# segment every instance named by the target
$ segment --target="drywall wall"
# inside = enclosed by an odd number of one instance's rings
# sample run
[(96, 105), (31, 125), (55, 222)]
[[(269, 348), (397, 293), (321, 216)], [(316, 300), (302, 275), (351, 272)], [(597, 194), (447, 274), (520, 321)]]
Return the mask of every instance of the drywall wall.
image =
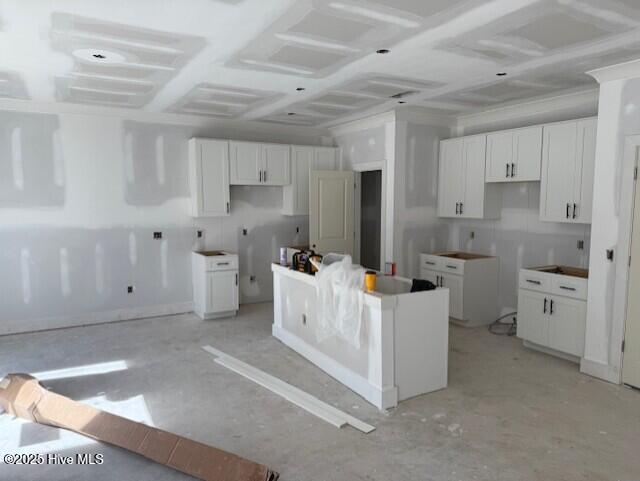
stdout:
[(394, 259), (397, 265), (398, 274), (407, 277), (416, 278), (420, 275), (419, 254), (442, 251), (447, 244), (449, 234), (448, 220), (437, 218), (438, 162), (440, 140), (450, 137), (450, 127), (426, 125), (399, 120), (396, 125), (396, 156), (394, 201), (395, 205), (394, 242)]
[[(240, 254), (241, 303), (272, 299), (270, 260), (277, 260), (279, 246), (304, 243), (308, 237), (307, 217), (283, 217), (281, 187), (231, 187), (231, 217), (195, 221), (188, 216), (187, 139), (196, 136), (319, 144), (321, 139), (314, 135), (288, 134), (285, 128), (241, 129), (236, 125), (200, 120), (139, 114), (40, 113), (0, 110), (0, 334), (186, 311), (192, 306), (190, 253), (193, 248), (227, 249)], [(162, 232), (162, 239), (154, 239), (154, 232)], [(197, 238), (197, 230), (203, 230), (203, 238)]]
[[(626, 312), (628, 269), (628, 256), (632, 254), (630, 250), (630, 240), (634, 182), (633, 170), (637, 161), (640, 130), (640, 66), (637, 61), (635, 66), (630, 64), (603, 70), (593, 75), (601, 80), (596, 155), (592, 231), (592, 254), (589, 265), (590, 273), (585, 344), (585, 351), (581, 366), (583, 372), (617, 383), (621, 381), (621, 350)], [(607, 259), (606, 250), (613, 250), (613, 260)], [(622, 78), (615, 79), (617, 72), (623, 73)], [(609, 74), (615, 78), (608, 80)]]
[[(543, 222), (539, 220), (540, 182), (525, 182), (502, 185), (502, 211), (500, 220), (464, 220), (452, 219), (448, 222), (450, 230), (448, 248), (496, 256), (500, 259), (498, 307), (503, 313), (517, 311), (518, 272), (522, 268), (554, 264), (558, 264), (588, 268), (590, 239), (590, 225), (584, 225)], [(578, 241), (584, 241), (584, 249), (578, 249)]]

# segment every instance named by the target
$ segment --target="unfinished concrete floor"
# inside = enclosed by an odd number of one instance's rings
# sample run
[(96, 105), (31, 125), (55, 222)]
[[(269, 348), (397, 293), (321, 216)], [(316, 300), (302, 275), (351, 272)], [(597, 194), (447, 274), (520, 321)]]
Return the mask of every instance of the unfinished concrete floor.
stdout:
[[(489, 481), (640, 480), (640, 393), (583, 376), (573, 364), (525, 349), (518, 339), (492, 336), (484, 329), (451, 328), (449, 389), (403, 402), (397, 409), (383, 414), (270, 336), (272, 304), (244, 305), (237, 319), (202, 322), (190, 314), (0, 338), (0, 372), (35, 372), (70, 369), (49, 374), (45, 386), (78, 400), (89, 399), (97, 405), (245, 456), (281, 472), (284, 481), (357, 480), (484, 480)], [(103, 453), (106, 462), (100, 466), (0, 466), (0, 479), (19, 481), (120, 480), (151, 481), (186, 480), (193, 479), (110, 446), (89, 443), (80, 436), (16, 420), (5, 414), (0, 416), (0, 453), (32, 452)], [(339, 430), (212, 361), (212, 357), (199, 348), (207, 343), (273, 374), (378, 427), (366, 436), (348, 426)]]

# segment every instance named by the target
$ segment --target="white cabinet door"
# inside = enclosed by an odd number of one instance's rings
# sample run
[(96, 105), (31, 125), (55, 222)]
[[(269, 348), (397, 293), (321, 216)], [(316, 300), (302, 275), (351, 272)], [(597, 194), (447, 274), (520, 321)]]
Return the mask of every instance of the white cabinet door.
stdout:
[(338, 167), (338, 149), (333, 147), (314, 147), (314, 159), (312, 167), (312, 170), (336, 170)]
[(514, 154), (513, 150), (514, 144), (514, 131), (506, 131), (494, 133), (487, 135), (487, 139), (486, 174), (485, 178), (486, 182), (511, 182), (511, 169), (514, 162)]
[(438, 217), (457, 217), (459, 204), (463, 201), (463, 187), (464, 183), (463, 174), (463, 149), (464, 143), (463, 139), (453, 139), (440, 142), (438, 194)]
[(546, 294), (531, 291), (524, 289), (520, 289), (518, 299), (517, 335), (521, 338), (539, 345), (547, 346), (549, 338), (549, 320), (550, 298)]
[(540, 204), (540, 215), (542, 221), (570, 222), (574, 200), (574, 193), (576, 165), (577, 122), (562, 123), (549, 125), (544, 127), (544, 138), (541, 183)]
[(572, 299), (561, 297), (550, 298), (549, 313), (549, 325), (548, 346), (555, 350), (570, 354), (578, 357), (582, 357), (584, 350), (584, 343), (586, 316), (586, 301)]
[(464, 161), (462, 173), (464, 184), (464, 194), (460, 201), (460, 217), (467, 218), (484, 218), (485, 212), (485, 177), (486, 145), (486, 136), (482, 135), (464, 138)]
[(312, 249), (321, 254), (333, 252), (353, 255), (354, 250), (355, 228), (354, 218), (355, 188), (354, 183), (355, 179), (354, 172), (348, 171), (311, 171), (310, 176), (309, 217), (309, 236)]
[(309, 176), (312, 164), (314, 163), (314, 148), (302, 146), (291, 146), (291, 184), (283, 187), (283, 215), (309, 215)]
[(229, 143), (230, 149), (230, 181), (231, 185), (256, 185), (261, 184), (261, 178), (263, 166), (263, 144), (250, 142), (238, 142), (232, 141)]
[(278, 144), (263, 144), (262, 184), (266, 185), (286, 185), (290, 184), (290, 146)]
[(513, 136), (513, 147), (514, 157), (513, 164), (511, 168), (511, 181), (536, 181), (540, 180), (541, 174), (542, 148), (542, 143), (543, 131), (542, 126), (536, 126), (534, 127), (515, 130)]
[(440, 274), (439, 272), (424, 268), (421, 268), (421, 279), (426, 280), (431, 282), (435, 285), (438, 286), (439, 282), (438, 281), (438, 277)]
[(577, 122), (578, 135), (577, 157), (576, 184), (574, 190), (575, 216), (572, 209), (572, 220), (577, 223), (591, 223), (592, 217), (593, 188), (594, 182), (595, 155), (597, 127), (597, 119), (588, 119)]
[(189, 178), (192, 206), (191, 211), (192, 217), (212, 217), (229, 215), (230, 207), (228, 141), (201, 139), (190, 139), (189, 144)]
[(455, 319), (464, 320), (463, 295), (463, 288), (464, 280), (463, 276), (447, 274), (445, 273), (439, 273), (441, 280), (440, 285), (443, 287), (448, 288), (450, 292), (449, 299), (449, 315)]
[(238, 271), (217, 271), (207, 273), (207, 311), (211, 313), (234, 311), (238, 309), (239, 302), (238, 295)]

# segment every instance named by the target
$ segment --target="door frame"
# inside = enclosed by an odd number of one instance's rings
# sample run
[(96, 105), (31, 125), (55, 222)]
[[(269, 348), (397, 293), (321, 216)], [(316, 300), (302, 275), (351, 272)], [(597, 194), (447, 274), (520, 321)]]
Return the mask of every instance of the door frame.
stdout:
[(354, 216), (355, 229), (354, 263), (360, 264), (361, 244), (361, 173), (371, 171), (381, 171), (381, 212), (380, 271), (384, 271), (386, 246), (386, 219), (387, 199), (386, 190), (387, 182), (385, 165), (387, 164), (384, 159), (379, 161), (375, 161), (363, 163), (356, 163), (351, 167), (355, 174), (355, 218)]
[[(636, 198), (640, 193), (638, 186), (638, 181), (633, 171), (639, 168), (640, 162), (640, 135), (626, 137), (625, 141), (624, 160), (623, 170), (629, 172), (630, 182), (623, 182), (621, 192), (620, 215), (622, 221), (620, 228), (620, 251), (626, 254), (623, 259), (624, 263), (623, 276), (624, 282), (620, 279), (616, 281), (614, 291), (614, 298), (613, 317), (610, 349), (612, 353), (619, 352), (619, 382), (622, 383), (624, 366), (624, 354), (622, 350), (622, 342), (624, 341), (627, 322), (628, 306), (628, 294), (630, 279), (631, 267), (630, 263), (632, 246), (634, 213), (636, 202)], [(616, 299), (623, 299), (618, 308)], [(616, 323), (616, 319), (621, 319), (620, 323)]]

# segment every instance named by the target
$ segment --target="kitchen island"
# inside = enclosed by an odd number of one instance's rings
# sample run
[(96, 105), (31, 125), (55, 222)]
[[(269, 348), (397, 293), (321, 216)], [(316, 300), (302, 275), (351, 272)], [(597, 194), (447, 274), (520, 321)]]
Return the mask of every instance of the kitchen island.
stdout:
[(397, 277), (378, 276), (376, 292), (365, 293), (359, 349), (336, 336), (321, 341), (317, 340), (316, 306), (317, 296), (315, 277), (273, 263), (274, 313), (273, 336), (380, 409), (396, 407), (398, 402), (412, 397), (445, 388), (447, 384), (449, 293), (447, 288), (411, 293), (411, 280)]

